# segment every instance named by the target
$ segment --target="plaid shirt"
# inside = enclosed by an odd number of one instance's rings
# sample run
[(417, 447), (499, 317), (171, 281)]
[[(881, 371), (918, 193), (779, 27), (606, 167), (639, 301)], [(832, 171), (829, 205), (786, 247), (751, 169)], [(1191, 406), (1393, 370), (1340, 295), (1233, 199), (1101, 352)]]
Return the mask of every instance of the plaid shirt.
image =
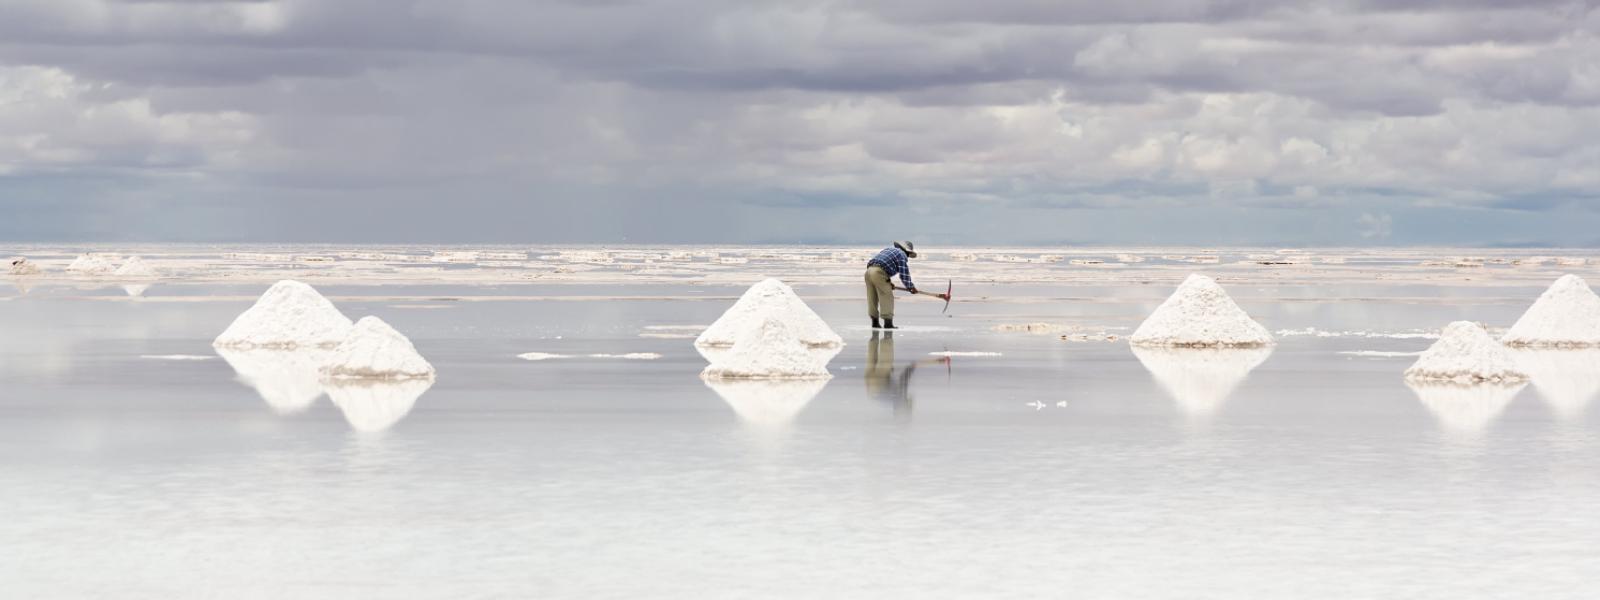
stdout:
[(868, 262), (868, 267), (877, 266), (883, 269), (890, 277), (898, 274), (905, 288), (910, 291), (915, 291), (916, 288), (910, 276), (908, 262), (906, 254), (896, 247), (890, 247), (881, 251)]

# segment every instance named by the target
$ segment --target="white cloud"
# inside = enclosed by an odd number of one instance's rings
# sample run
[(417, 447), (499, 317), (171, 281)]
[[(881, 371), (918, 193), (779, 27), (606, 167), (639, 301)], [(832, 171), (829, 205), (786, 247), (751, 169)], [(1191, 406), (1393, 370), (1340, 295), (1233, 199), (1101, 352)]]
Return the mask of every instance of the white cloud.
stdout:
[(1360, 217), (1358, 223), (1360, 227), (1360, 235), (1365, 238), (1380, 239), (1390, 238), (1393, 231), (1393, 223), (1392, 216), (1386, 213), (1375, 214), (1369, 213), (1363, 213)]
[(604, 186), (643, 205), (659, 202), (655, 189), (694, 189), (722, 199), (789, 193), (874, 202), (887, 198), (990, 203), (1075, 202), (1103, 207), (1185, 203), (1212, 206), (1269, 200), (1284, 206), (1378, 202), (1400, 207), (1489, 206), (1528, 197), (1600, 198), (1600, 10), (1578, 2), (1383, 10), (1382, 2), (1339, 6), (1226, 2), (1101, 3), (813, 2), (592, 3), (410, 2), (406, 11), (382, 1), (148, 2), (18, 0), (0, 6), (0, 176), (109, 170), (157, 179), (179, 173), (254, 189), (281, 187), (359, 199), (382, 199), (398, 189), (472, 187), (521, 199), (546, 186)]
[(157, 112), (148, 98), (119, 96), (104, 86), (82, 80), (56, 67), (0, 67), (0, 161), (13, 175), (42, 170), (101, 169), (105, 168), (204, 171), (230, 168), (235, 157), (254, 137), (255, 118), (237, 111), (197, 112)]

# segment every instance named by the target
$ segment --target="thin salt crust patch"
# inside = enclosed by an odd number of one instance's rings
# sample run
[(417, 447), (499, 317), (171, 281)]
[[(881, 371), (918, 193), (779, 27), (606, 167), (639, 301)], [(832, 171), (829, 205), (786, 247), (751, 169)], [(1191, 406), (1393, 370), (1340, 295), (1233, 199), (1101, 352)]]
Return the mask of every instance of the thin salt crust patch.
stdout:
[(655, 360), (663, 357), (660, 353), (636, 353), (614, 354), (601, 353), (591, 354), (560, 354), (536, 352), (517, 354), (517, 358), (530, 361), (537, 361), (557, 359), (591, 358), (602, 359), (647, 360)]
[(1337, 331), (1321, 330), (1314, 327), (1308, 327), (1301, 329), (1282, 329), (1273, 333), (1280, 337), (1313, 337), (1328, 338), (1351, 337), (1399, 339), (1438, 339), (1440, 335), (1436, 332), (1417, 330), (1390, 332), (1366, 331), (1361, 330), (1345, 331)]
[(1075, 328), (1069, 326), (1050, 323), (1039, 322), (1037, 323), (1013, 323), (996, 325), (992, 329), (998, 332), (1044, 334), (1074, 332)]
[(1360, 350), (1358, 351), (1341, 351), (1337, 354), (1353, 356), (1379, 358), (1408, 357), (1420, 356), (1422, 351), (1410, 352), (1386, 351)]

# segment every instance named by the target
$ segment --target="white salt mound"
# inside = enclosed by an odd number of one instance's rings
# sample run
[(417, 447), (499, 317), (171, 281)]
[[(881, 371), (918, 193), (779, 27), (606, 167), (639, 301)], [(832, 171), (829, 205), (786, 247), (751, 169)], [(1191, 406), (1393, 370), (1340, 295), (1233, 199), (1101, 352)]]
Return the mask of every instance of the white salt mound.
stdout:
[(1441, 336), (1405, 373), (1406, 379), (1420, 381), (1448, 381), (1466, 384), (1486, 382), (1522, 382), (1528, 379), (1514, 355), (1474, 322), (1458, 321), (1448, 325)]
[[(842, 346), (807, 346), (806, 350), (812, 363), (825, 367), (844, 350)], [(734, 355), (733, 346), (695, 346), (696, 351), (709, 363), (719, 363)]]
[(330, 358), (321, 368), (323, 378), (344, 379), (420, 379), (434, 377), (435, 370), (416, 350), (410, 340), (377, 317), (369, 316), (363, 318), (355, 324)]
[(735, 344), (742, 334), (758, 328), (768, 317), (782, 320), (797, 339), (810, 346), (840, 346), (844, 341), (782, 281), (768, 278), (750, 287), (735, 304), (697, 338), (695, 344), (702, 346), (726, 346)]
[(215, 347), (265, 348), (330, 347), (339, 344), (351, 330), (352, 324), (333, 304), (309, 285), (297, 281), (285, 280), (274, 285), (249, 309), (240, 315), (214, 342)]
[(82, 275), (103, 275), (111, 273), (115, 270), (115, 266), (104, 258), (94, 254), (84, 254), (79, 256), (66, 268), (66, 272)]
[(135, 256), (130, 258), (120, 267), (114, 273), (117, 277), (135, 279), (154, 278), (158, 276), (157, 272), (139, 257)]
[(39, 267), (34, 263), (23, 257), (13, 257), (9, 262), (9, 273), (15, 276), (39, 274)]
[(1176, 291), (1145, 320), (1129, 339), (1133, 345), (1177, 347), (1255, 347), (1273, 344), (1273, 339), (1270, 333), (1241, 309), (1212, 278), (1193, 273), (1178, 287)]
[(777, 317), (767, 317), (759, 325), (748, 330), (725, 352), (718, 353), (717, 357), (701, 374), (704, 379), (825, 379), (831, 377), (824, 364), (818, 362), (816, 356), (785, 322)]
[(1569, 274), (1561, 277), (1546, 290), (1503, 337), (1501, 342), (1513, 346), (1548, 347), (1600, 347), (1600, 299), (1580, 277)]

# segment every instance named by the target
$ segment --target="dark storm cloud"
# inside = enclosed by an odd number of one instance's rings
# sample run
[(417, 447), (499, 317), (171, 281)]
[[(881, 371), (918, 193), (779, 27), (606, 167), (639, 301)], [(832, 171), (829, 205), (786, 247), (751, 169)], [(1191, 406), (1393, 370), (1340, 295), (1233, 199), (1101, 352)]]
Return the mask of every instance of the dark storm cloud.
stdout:
[[(1153, 204), (1323, 209), (1371, 202), (1546, 213), (1571, 203), (1529, 199), (1568, 198), (1592, 204), (1600, 159), (1600, 15), (1594, 2), (1490, 2), (1020, 1), (884, 0), (857, 2), (390, 0), (311, 1), (14, 0), (0, 4), (0, 177), (9, 200), (56, 190), (83, 206), (183, 207), (177, 220), (216, 221), (285, 206), (323, 206), (335, 225), (308, 226), (291, 219), (247, 219), (242, 237), (279, 237), (295, 225), (332, 234), (387, 206), (406, 208), (381, 219), (387, 228), (443, 238), (572, 235), (651, 237), (635, 225), (607, 223), (589, 204), (684, 229), (689, 240), (788, 237), (766, 219), (817, 231), (810, 239), (841, 239), (845, 216), (878, 218), (937, 207), (955, 220), (925, 217), (925, 228), (965, 226), (978, 237), (1002, 230), (976, 222), (1004, 212), (1084, 207), (1115, 213)], [(36, 231), (61, 232), (61, 213), (30, 204)], [(71, 183), (109, 175), (129, 181), (123, 189)], [(423, 216), (430, 201), (461, 209), (448, 218)], [(481, 224), (499, 210), (520, 228)], [(211, 229), (179, 225), (160, 229), (164, 237)], [(543, 225), (560, 218), (582, 221), (577, 229)]]

